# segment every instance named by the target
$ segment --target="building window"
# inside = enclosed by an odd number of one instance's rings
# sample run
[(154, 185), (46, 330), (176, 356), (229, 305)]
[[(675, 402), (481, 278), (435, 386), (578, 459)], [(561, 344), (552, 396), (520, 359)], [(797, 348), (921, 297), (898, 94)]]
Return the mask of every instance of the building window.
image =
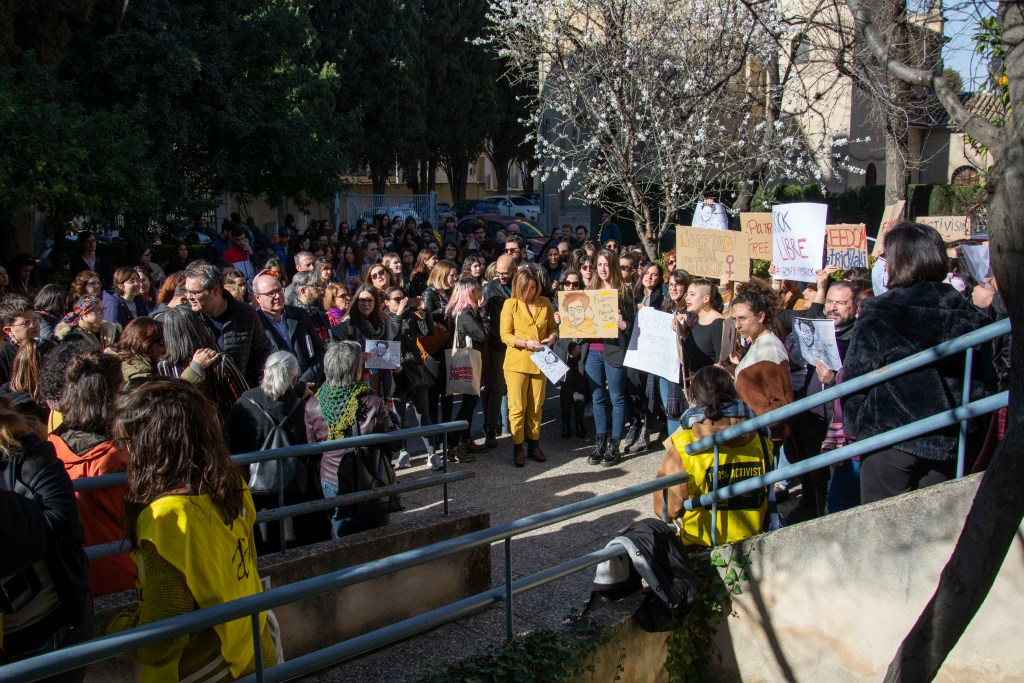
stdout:
[(805, 33), (800, 33), (794, 41), (792, 51), (792, 61), (795, 63), (808, 63), (810, 60), (810, 43)]
[(961, 166), (954, 171), (951, 178), (951, 184), (958, 185), (975, 185), (979, 184), (979, 178), (977, 169), (972, 166)]
[(864, 183), (866, 187), (873, 187), (877, 185), (877, 170), (874, 163), (869, 163), (865, 171), (865, 181)]

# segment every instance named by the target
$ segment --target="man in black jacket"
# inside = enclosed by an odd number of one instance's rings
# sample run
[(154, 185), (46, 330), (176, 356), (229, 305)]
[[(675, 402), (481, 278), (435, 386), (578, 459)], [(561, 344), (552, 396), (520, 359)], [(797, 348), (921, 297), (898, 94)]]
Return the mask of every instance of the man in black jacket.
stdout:
[(284, 291), (279, 281), (271, 275), (267, 274), (256, 277), (253, 288), (256, 301), (260, 308), (259, 318), (272, 351), (289, 351), (295, 355), (299, 364), (299, 373), (298, 382), (303, 385), (311, 383), (318, 384), (323, 380), (323, 369), (324, 345), (305, 311), (297, 307), (285, 305)]
[(217, 341), (219, 350), (232, 358), (250, 386), (256, 386), (262, 374), (264, 364), (270, 353), (270, 346), (256, 312), (249, 307), (236, 301), (223, 289), (221, 270), (209, 264), (197, 264), (187, 269), (185, 278), (186, 300), (192, 310), (201, 314)]

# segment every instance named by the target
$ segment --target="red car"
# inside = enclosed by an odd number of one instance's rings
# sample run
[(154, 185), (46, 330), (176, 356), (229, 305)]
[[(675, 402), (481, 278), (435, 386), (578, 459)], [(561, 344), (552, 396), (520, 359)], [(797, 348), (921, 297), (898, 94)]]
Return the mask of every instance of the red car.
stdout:
[(498, 230), (507, 230), (509, 224), (514, 223), (520, 225), (520, 234), (527, 243), (528, 248), (536, 254), (540, 251), (550, 239), (550, 234), (543, 231), (533, 223), (527, 220), (493, 213), (466, 216), (457, 222), (457, 229), (463, 233), (470, 233), (477, 220), (483, 220), (487, 225), (487, 238), (494, 238)]

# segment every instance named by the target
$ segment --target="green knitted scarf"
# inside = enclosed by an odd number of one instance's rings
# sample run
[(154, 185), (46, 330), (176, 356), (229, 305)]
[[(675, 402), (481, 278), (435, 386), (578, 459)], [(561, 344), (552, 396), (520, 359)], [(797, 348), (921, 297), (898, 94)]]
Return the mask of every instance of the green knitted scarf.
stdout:
[(330, 440), (335, 440), (345, 438), (347, 432), (357, 418), (357, 414), (360, 396), (371, 391), (368, 384), (362, 382), (340, 387), (324, 385), (316, 393), (324, 419), (328, 426), (328, 436)]

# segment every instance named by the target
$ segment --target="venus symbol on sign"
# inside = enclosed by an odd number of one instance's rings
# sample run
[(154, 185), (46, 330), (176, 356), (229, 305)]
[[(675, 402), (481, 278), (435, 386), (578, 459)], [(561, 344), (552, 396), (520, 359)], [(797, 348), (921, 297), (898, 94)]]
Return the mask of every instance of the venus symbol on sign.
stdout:
[(728, 254), (725, 258), (726, 268), (726, 272), (727, 278), (731, 279), (733, 272), (732, 264), (734, 263), (735, 258), (733, 254)]

